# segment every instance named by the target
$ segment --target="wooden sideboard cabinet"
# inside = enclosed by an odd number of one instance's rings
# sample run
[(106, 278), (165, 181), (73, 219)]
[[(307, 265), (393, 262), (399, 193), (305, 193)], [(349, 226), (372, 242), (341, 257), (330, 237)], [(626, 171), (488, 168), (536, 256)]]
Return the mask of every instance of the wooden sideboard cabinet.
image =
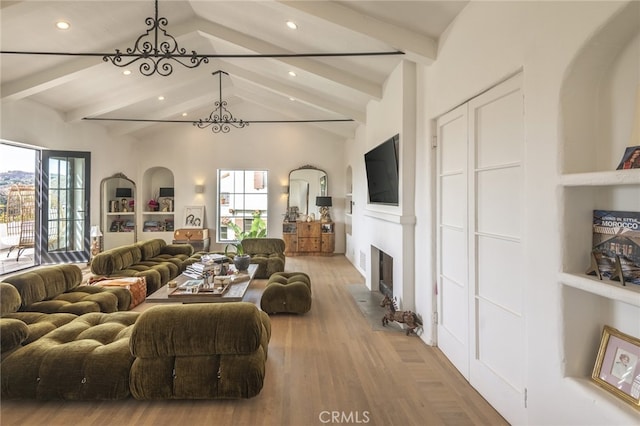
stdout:
[(325, 223), (318, 221), (312, 222), (283, 222), (283, 239), (285, 242), (285, 255), (293, 256), (312, 255), (317, 255), (332, 256), (335, 249), (335, 229), (333, 221)]

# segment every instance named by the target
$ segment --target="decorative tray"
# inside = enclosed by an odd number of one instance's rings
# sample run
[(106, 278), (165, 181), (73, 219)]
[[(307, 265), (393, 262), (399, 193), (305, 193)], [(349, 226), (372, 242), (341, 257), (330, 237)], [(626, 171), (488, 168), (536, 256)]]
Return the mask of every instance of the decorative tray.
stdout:
[(172, 290), (168, 296), (171, 297), (179, 297), (199, 295), (215, 297), (220, 297), (227, 291), (232, 282), (231, 281), (225, 282), (222, 286), (208, 287), (203, 286), (203, 280), (189, 280)]

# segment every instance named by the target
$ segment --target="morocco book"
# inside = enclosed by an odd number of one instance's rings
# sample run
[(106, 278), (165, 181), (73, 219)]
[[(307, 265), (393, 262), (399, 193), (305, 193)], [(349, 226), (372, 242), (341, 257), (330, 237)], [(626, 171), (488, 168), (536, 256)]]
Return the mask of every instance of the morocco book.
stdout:
[(628, 212), (616, 211), (594, 210), (593, 217), (593, 252), (596, 258), (598, 268), (603, 277), (610, 278), (614, 275), (616, 264), (616, 256), (619, 257), (623, 276), (626, 283), (640, 284), (640, 212)]

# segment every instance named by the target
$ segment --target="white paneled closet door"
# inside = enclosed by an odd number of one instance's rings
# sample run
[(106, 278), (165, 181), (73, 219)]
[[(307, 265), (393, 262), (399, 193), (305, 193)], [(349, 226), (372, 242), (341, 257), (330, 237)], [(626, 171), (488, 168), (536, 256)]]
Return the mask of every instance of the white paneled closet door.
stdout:
[(437, 337), (438, 346), (468, 381), (469, 377), (469, 316), (470, 312), (469, 299), (468, 266), (468, 192), (467, 188), (468, 176), (468, 128), (467, 105), (463, 105), (444, 115), (438, 120), (437, 127), (439, 146), (437, 159), (438, 167), (438, 196), (437, 221), (438, 225), (437, 250), (439, 254), (437, 263), (438, 285), (438, 314)]
[[(464, 304), (458, 294), (450, 301), (450, 291), (446, 291), (446, 280), (441, 278), (439, 316), (445, 324), (447, 319), (441, 310), (449, 310), (456, 305), (458, 318), (468, 318), (467, 329), (456, 334), (462, 338), (467, 337), (467, 365), (457, 366), (463, 356), (442, 349), (476, 389), (512, 424), (526, 423), (525, 409), (526, 333), (524, 313), (524, 283), (522, 277), (523, 258), (522, 219), (524, 215), (523, 190), (524, 112), (522, 90), (522, 76), (519, 74), (459, 107), (467, 110), (466, 171), (459, 173), (467, 177), (466, 187), (456, 188), (447, 183), (448, 172), (444, 165), (440, 171), (440, 211), (444, 212), (447, 201), (466, 196), (465, 204), (458, 200), (459, 207), (466, 206), (466, 214), (458, 213), (466, 219), (465, 247), (450, 250), (446, 232), (440, 232), (439, 265), (454, 265), (457, 270), (467, 272), (468, 285)], [(444, 157), (452, 144), (457, 151), (462, 144), (457, 138), (452, 142), (445, 131), (439, 138), (439, 157)], [(446, 327), (438, 325), (438, 341), (440, 346), (441, 331)], [(448, 223), (442, 219), (439, 225), (442, 230)], [(454, 188), (459, 194), (449, 194)]]

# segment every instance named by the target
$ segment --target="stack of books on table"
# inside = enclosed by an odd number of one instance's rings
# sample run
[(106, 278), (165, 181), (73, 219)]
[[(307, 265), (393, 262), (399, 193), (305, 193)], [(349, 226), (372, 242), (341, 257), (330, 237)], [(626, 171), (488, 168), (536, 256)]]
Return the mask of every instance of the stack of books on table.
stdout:
[(207, 273), (213, 270), (215, 264), (211, 263), (207, 263), (197, 262), (199, 263), (194, 263), (188, 266), (183, 273), (185, 275), (191, 278), (196, 279), (203, 279)]

